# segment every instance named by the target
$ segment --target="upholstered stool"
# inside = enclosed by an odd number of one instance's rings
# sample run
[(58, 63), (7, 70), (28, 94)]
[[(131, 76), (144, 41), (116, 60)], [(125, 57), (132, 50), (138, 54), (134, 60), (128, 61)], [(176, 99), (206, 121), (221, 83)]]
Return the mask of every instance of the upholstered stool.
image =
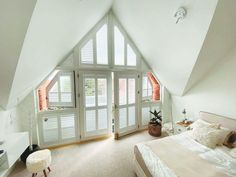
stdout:
[(44, 150), (40, 150), (33, 153), (29, 155), (26, 161), (26, 164), (28, 171), (32, 172), (32, 177), (34, 177), (38, 174), (36, 173), (43, 171), (45, 177), (47, 177), (46, 169), (48, 169), (50, 173), (51, 170), (49, 166), (50, 166), (51, 162), (51, 154), (50, 150), (46, 149)]

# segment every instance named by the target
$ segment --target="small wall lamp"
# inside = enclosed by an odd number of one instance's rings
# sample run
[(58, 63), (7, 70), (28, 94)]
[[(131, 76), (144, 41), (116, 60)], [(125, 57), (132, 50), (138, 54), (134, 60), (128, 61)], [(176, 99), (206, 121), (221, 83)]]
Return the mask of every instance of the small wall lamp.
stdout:
[(175, 12), (174, 17), (175, 19), (176, 17), (176, 25), (179, 21), (180, 20), (184, 19), (187, 13), (187, 10), (183, 7), (181, 7)]

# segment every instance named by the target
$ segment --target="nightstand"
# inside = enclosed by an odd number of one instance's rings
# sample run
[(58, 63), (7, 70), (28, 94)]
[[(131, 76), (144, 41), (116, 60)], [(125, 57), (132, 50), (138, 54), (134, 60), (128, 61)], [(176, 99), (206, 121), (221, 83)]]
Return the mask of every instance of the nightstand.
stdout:
[(178, 134), (184, 132), (188, 130), (189, 126), (190, 125), (194, 122), (192, 121), (186, 121), (188, 122), (178, 121), (180, 122), (176, 122), (174, 126), (174, 134)]

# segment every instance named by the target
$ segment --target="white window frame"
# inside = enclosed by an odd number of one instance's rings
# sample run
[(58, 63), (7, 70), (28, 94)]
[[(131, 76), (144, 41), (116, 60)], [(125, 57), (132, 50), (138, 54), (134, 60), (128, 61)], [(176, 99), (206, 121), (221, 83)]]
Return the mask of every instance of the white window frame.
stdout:
[[(120, 24), (120, 23), (116, 17), (114, 16), (113, 15), (112, 32), (112, 43), (113, 41), (112, 47), (113, 45), (112, 49), (113, 57), (112, 56), (113, 64), (113, 68), (122, 69), (122, 68), (128, 70), (140, 70), (141, 63), (142, 57), (136, 46), (135, 46), (133, 42), (128, 35), (125, 30)], [(114, 45), (115, 47), (114, 32), (115, 26), (117, 27), (123, 36), (124, 38), (124, 51), (125, 49), (124, 58), (124, 65), (115, 65), (115, 54)], [(136, 55), (136, 66), (131, 66), (127, 65), (127, 45), (129, 45)]]
[[(150, 101), (152, 97), (153, 92), (153, 88), (151, 83), (146, 73), (145, 72), (142, 76), (142, 82), (141, 80), (142, 86), (142, 100), (144, 101), (148, 101), (146, 100)], [(147, 83), (147, 91), (146, 89), (147, 96), (143, 96), (143, 92), (144, 90), (143, 85), (143, 81), (144, 77), (147, 77), (148, 82)], [(152, 94), (150, 95), (148, 95), (148, 83), (149, 81), (152, 89)]]
[[(39, 134), (40, 146), (43, 147), (48, 147), (56, 145), (65, 144), (77, 141), (79, 141), (79, 139), (78, 132), (79, 134), (78, 125), (78, 118), (77, 120), (78, 115), (76, 109), (72, 108), (73, 109), (61, 110), (50, 111), (40, 112), (38, 115), (39, 131), (40, 129)], [(46, 142), (44, 139), (44, 132), (43, 125), (44, 117), (49, 117), (51, 116), (55, 116), (57, 120), (57, 130), (56, 128), (57, 134), (58, 136), (54, 138), (57, 140)], [(63, 139), (62, 136), (61, 117), (65, 115), (70, 115), (68, 114), (73, 114), (74, 116), (74, 120), (75, 136), (71, 138), (67, 138)]]
[[(77, 55), (79, 59), (79, 63), (78, 63), (81, 68), (92, 68), (96, 67), (101, 68), (109, 68), (110, 64), (111, 64), (110, 60), (109, 47), (109, 37), (110, 39), (109, 33), (109, 29), (108, 16), (105, 16), (102, 20), (97, 23), (93, 29), (88, 32), (88, 33), (75, 48), (75, 52)], [(97, 64), (97, 51), (96, 36), (97, 32), (106, 24), (107, 24), (107, 43), (108, 47), (107, 49), (108, 63), (106, 64)], [(82, 62), (81, 57), (81, 51), (82, 49), (91, 39), (93, 43), (93, 64), (87, 64)]]
[[(93, 138), (99, 137), (103, 135), (111, 134), (112, 130), (111, 124), (112, 114), (112, 99), (111, 94), (112, 96), (111, 89), (111, 72), (101, 71), (80, 71), (79, 74), (79, 80), (80, 86), (79, 84), (80, 96), (80, 102), (81, 106), (82, 104), (84, 105), (80, 107), (81, 127), (82, 132), (81, 135), (81, 139), (83, 140), (87, 140)], [(85, 99), (84, 80), (85, 77), (90, 78), (94, 78), (96, 83), (95, 86), (95, 93), (97, 90), (97, 79), (102, 78), (106, 78), (107, 80), (107, 105), (99, 106), (98, 103), (97, 94), (95, 94), (96, 99), (95, 100), (95, 106), (91, 107), (86, 107), (85, 104), (86, 103)], [(86, 110), (95, 110), (96, 112), (96, 120), (98, 120), (98, 109), (107, 109), (108, 113), (107, 115), (108, 123), (108, 128), (106, 129), (100, 129), (102, 130), (96, 129), (97, 130), (87, 132), (86, 129), (86, 118), (85, 113), (86, 115)], [(96, 127), (98, 127), (98, 122), (96, 122)]]
[[(46, 90), (47, 96), (47, 100), (48, 106), (49, 108), (56, 107), (75, 108), (75, 96), (74, 83), (75, 85), (74, 76), (74, 71), (61, 71), (63, 70), (59, 71), (50, 83)], [(71, 82), (71, 102), (63, 102), (61, 101), (60, 86), (60, 77), (62, 76), (70, 76)], [(58, 82), (58, 95), (59, 101), (57, 102), (50, 102), (49, 99), (49, 92), (52, 87), (53, 87), (56, 82)]]

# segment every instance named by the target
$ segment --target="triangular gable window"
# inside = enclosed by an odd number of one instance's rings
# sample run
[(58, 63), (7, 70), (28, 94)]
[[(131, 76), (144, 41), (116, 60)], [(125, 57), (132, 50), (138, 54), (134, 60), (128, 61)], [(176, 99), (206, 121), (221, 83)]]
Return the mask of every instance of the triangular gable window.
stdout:
[(128, 66), (135, 67), (137, 64), (137, 58), (136, 54), (130, 44), (129, 44), (120, 30), (117, 26), (114, 26), (114, 55), (115, 65), (122, 66)]
[(97, 30), (96, 31), (96, 32), (89, 36), (88, 40), (84, 40), (86, 41), (84, 45), (83, 44), (80, 51), (80, 55), (81, 65), (91, 65), (89, 64), (96, 65), (108, 65), (108, 27), (107, 23), (105, 23)]
[[(106, 16), (86, 35), (78, 45), (80, 60), (79, 64), (86, 67), (90, 65), (93, 66), (113, 67), (124, 68), (137, 68), (138, 64), (138, 60), (141, 60), (141, 56), (135, 46), (131, 41), (125, 31), (116, 19), (113, 16), (110, 21), (108, 16)], [(112, 23), (110, 23), (111, 21), (112, 19)]]

